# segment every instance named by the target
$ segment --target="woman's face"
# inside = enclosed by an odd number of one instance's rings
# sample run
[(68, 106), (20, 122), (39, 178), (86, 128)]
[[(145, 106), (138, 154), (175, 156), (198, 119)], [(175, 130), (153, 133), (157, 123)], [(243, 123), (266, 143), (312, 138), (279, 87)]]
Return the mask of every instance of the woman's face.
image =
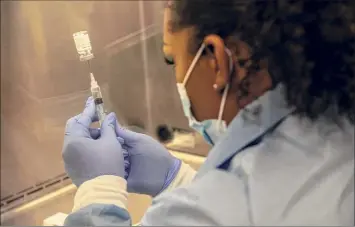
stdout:
[[(222, 48), (214, 45), (215, 52), (219, 52), (220, 58), (216, 57), (217, 54), (210, 53), (206, 55), (201, 56), (187, 82), (186, 89), (191, 102), (191, 109), (195, 118), (199, 121), (210, 119), (217, 119), (218, 113), (220, 106), (222, 96), (220, 91), (214, 89), (214, 84), (221, 85), (221, 89), (225, 87), (223, 84), (223, 80), (228, 78), (230, 74), (228, 65), (229, 61), (228, 55), (224, 52), (224, 43)], [(194, 58), (197, 53), (192, 54), (189, 50), (189, 45), (191, 42), (193, 35), (193, 29), (191, 28), (183, 29), (173, 33), (170, 30), (168, 26), (170, 19), (170, 9), (165, 9), (164, 24), (164, 43), (163, 50), (165, 57), (173, 62), (175, 70), (176, 80), (179, 83), (183, 82), (184, 77)], [(228, 124), (234, 117), (238, 111), (235, 92), (234, 93), (232, 88), (227, 97), (225, 110), (224, 111), (223, 118)]]

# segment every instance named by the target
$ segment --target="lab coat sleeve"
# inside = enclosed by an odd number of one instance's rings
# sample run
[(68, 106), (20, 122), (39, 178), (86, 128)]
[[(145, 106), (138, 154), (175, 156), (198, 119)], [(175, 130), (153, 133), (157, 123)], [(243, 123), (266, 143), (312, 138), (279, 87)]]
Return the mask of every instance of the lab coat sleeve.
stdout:
[(182, 161), (180, 169), (177, 175), (173, 181), (171, 183), (163, 192), (167, 192), (179, 187), (186, 185), (192, 182), (192, 181), (196, 174), (196, 171), (187, 164), (183, 162)]
[[(127, 190), (126, 192), (127, 183), (123, 178), (115, 176), (101, 176), (84, 183), (79, 187), (74, 199), (74, 207), (72, 213), (66, 218), (65, 223), (66, 226), (128, 226), (132, 225), (130, 216), (126, 208), (127, 204)], [(192, 169), (189, 165), (182, 163), (179, 172), (171, 184), (161, 193), (165, 193), (176, 188), (190, 183), (196, 174), (196, 171)]]
[(131, 220), (128, 211), (126, 210), (127, 202), (126, 180), (120, 177), (106, 175), (108, 176), (101, 176), (85, 182), (77, 190), (74, 200), (74, 206), (71, 214), (69, 214), (65, 221), (65, 226), (127, 226), (131, 225)]

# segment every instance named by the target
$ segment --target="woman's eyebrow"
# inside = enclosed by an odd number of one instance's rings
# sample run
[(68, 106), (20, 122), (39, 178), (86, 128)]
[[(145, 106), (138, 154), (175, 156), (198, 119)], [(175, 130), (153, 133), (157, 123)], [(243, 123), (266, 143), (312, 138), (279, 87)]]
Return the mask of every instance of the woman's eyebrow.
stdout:
[(163, 42), (163, 45), (166, 46), (170, 46), (170, 44), (169, 43)]

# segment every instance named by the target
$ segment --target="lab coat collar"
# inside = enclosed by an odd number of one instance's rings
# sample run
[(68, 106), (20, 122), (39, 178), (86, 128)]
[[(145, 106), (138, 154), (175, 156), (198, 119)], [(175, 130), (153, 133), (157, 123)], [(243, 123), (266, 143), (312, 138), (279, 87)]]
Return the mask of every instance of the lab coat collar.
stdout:
[(226, 132), (215, 145), (210, 152), (205, 162), (201, 167), (197, 175), (200, 176), (212, 169), (217, 168), (236, 154), (240, 152), (250, 144), (259, 139), (271, 128), (280, 122), (293, 112), (293, 108), (288, 107), (285, 101), (283, 92), (284, 88), (282, 85), (278, 85), (275, 89), (269, 91), (247, 106), (239, 112), (230, 124)]

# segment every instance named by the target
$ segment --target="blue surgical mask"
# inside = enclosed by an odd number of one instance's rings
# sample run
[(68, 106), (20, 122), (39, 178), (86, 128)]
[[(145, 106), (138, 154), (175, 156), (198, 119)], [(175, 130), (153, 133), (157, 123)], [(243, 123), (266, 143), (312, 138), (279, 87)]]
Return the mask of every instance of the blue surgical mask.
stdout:
[[(191, 103), (187, 94), (186, 87), (187, 82), (197, 62), (201, 56), (203, 51), (205, 47), (205, 44), (202, 44), (191, 64), (184, 78), (183, 83), (177, 83), (177, 87), (183, 107), (183, 111), (189, 122), (189, 126), (201, 134), (204, 138), (210, 145), (214, 145), (220, 137), (226, 130), (227, 128), (226, 122), (222, 119), (226, 100), (229, 88), (229, 83), (225, 88), (222, 97), (219, 112), (217, 119), (211, 119), (200, 122), (196, 120), (191, 111)], [(230, 64), (230, 74), (232, 71), (233, 65), (232, 63), (230, 50), (226, 49), (226, 51), (229, 57)]]

